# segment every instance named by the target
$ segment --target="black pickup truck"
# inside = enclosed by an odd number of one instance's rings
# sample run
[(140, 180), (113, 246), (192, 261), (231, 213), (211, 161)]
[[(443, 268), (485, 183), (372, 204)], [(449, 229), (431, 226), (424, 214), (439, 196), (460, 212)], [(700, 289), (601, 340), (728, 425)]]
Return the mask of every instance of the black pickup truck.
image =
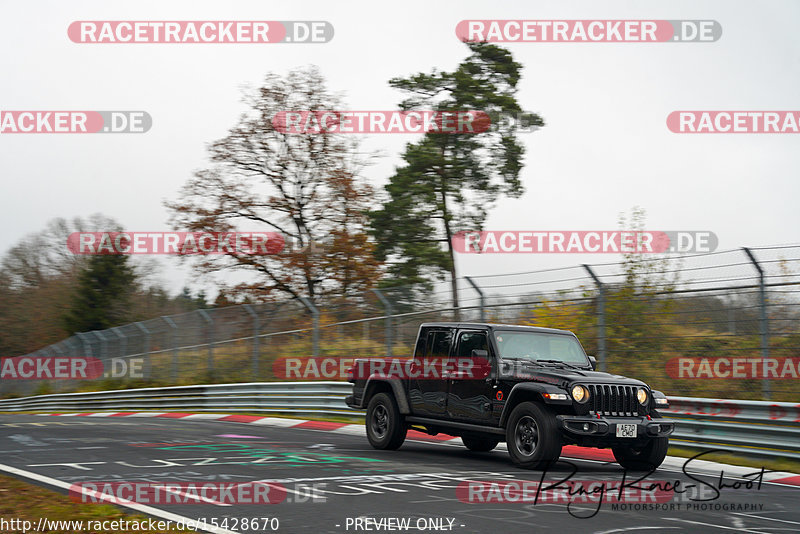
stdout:
[(563, 445), (610, 448), (619, 464), (630, 470), (653, 470), (663, 462), (675, 423), (660, 416), (656, 408), (668, 408), (667, 397), (638, 380), (595, 371), (595, 358), (587, 356), (576, 336), (570, 331), (534, 327), (479, 323), (428, 323), (421, 325), (412, 358), (376, 359), (357, 359), (348, 374), (354, 393), (345, 400), (349, 406), (366, 410), (367, 439), (376, 449), (398, 449), (404, 441), (409, 427), (434, 435), (444, 433), (460, 437), (467, 448), (474, 451), (489, 451), (505, 440), (512, 462), (523, 468), (543, 468), (559, 459)]

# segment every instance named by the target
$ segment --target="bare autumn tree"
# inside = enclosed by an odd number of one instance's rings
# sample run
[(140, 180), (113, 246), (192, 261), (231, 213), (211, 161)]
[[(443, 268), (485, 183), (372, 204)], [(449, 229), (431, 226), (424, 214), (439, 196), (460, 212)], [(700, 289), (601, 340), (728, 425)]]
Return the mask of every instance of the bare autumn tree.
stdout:
[(43, 230), (28, 235), (8, 250), (0, 261), (0, 269), (6, 276), (10, 287), (14, 289), (32, 288), (39, 287), (48, 280), (61, 277), (66, 278), (73, 277), (86, 266), (88, 256), (76, 255), (69, 251), (66, 245), (68, 236), (73, 232), (92, 231), (111, 231), (119, 229), (119, 223), (102, 214), (95, 214), (85, 219), (78, 217), (72, 219), (56, 218), (49, 221)]
[(282, 253), (270, 255), (253, 255), (234, 252), (198, 258), (193, 265), (201, 273), (236, 271), (248, 275), (248, 281), (226, 291), (229, 296), (254, 298), (262, 300), (283, 296), (320, 298), (326, 295), (340, 295), (370, 287), (380, 275), (380, 265), (373, 257), (373, 246), (367, 235), (365, 214), (373, 191), (357, 177), (363, 164), (354, 140), (341, 135), (284, 133), (273, 125), (273, 119), (279, 112), (342, 109), (341, 100), (326, 88), (325, 79), (315, 67), (294, 70), (284, 77), (269, 73), (260, 88), (246, 93), (244, 99), (249, 108), (225, 137), (211, 144), (209, 150), (212, 166), (199, 171), (185, 184), (177, 200), (165, 203), (171, 212), (171, 222), (176, 229), (207, 232), (238, 231), (277, 231), (285, 237), (287, 245)]
[(333, 195), (327, 207), (330, 213), (326, 215), (332, 226), (328, 237), (316, 253), (324, 269), (335, 283), (339, 294), (346, 295), (367, 290), (373, 286), (381, 273), (381, 263), (376, 259), (375, 245), (370, 239), (365, 227), (366, 223), (366, 213), (374, 196), (374, 191), (368, 184), (357, 181), (348, 171), (334, 172), (326, 179)]

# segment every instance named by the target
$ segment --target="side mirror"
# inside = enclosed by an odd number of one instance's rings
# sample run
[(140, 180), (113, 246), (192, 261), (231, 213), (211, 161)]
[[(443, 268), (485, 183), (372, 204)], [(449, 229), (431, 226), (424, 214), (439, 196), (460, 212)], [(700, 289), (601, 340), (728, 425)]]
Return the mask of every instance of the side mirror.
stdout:
[(488, 360), (488, 352), (487, 350), (477, 349), (473, 349), (471, 353), (471, 357), (474, 358), (483, 358)]
[(592, 370), (595, 370), (597, 367), (597, 360), (594, 356), (590, 356), (588, 357), (592, 367)]

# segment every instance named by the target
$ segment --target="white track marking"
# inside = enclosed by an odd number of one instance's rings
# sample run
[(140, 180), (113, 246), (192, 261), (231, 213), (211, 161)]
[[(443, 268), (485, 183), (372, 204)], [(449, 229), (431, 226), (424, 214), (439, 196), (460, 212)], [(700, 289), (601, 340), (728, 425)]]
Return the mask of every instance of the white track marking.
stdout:
[(245, 424), (250, 424), (265, 425), (281, 427), (292, 427), (309, 421), (306, 420), (301, 420), (281, 418), (269, 417), (265, 417)]
[[(294, 428), (298, 430), (307, 430), (319, 432), (329, 432), (341, 435), (365, 435), (365, 425), (357, 424), (349, 424), (335, 429), (295, 428), (301, 424), (312, 421), (269, 416), (250, 422), (224, 421), (241, 424), (251, 424), (284, 428)], [(744, 475), (758, 471), (752, 468), (699, 460), (692, 460), (692, 474), (700, 476), (709, 476), (718, 477), (720, 472), (724, 470), (726, 479), (739, 480)], [(682, 473), (686, 458), (667, 456), (658, 470), (660, 472)], [(800, 486), (772, 481), (797, 476), (795, 473), (783, 472), (774, 472), (766, 471), (763, 483), (789, 487), (800, 488)], [(461, 440), (457, 438), (445, 441), (408, 438), (408, 442), (425, 443), (448, 447), (463, 447)], [(177, 419), (209, 420), (230, 414), (191, 414)], [(127, 417), (155, 417), (168, 412), (137, 412)], [(565, 459), (594, 463), (602, 465), (613, 463), (608, 461), (577, 458), (572, 458), (565, 456)], [(495, 449), (499, 451), (507, 451), (506, 445), (502, 443)], [(76, 416), (75, 412), (59, 416)], [(111, 414), (105, 412), (104, 417)]]
[(681, 527), (670, 527), (642, 526), (637, 527), (630, 527), (626, 528), (609, 530), (600, 532), (592, 533), (595, 534), (610, 534), (626, 532), (645, 530), (656, 530), (677, 529)]
[(800, 525), (800, 522), (770, 518), (760, 516), (751, 514), (743, 513), (734, 513), (734, 515), (739, 515), (757, 519), (792, 524), (796, 525)]
[(676, 518), (663, 518), (664, 520), (671, 521), (676, 521), (683, 522), (696, 525), (701, 525), (717, 529), (732, 530), (738, 532), (746, 532), (756, 534), (769, 534), (771, 533), (756, 530), (740, 528), (729, 527), (701, 522), (682, 519)]

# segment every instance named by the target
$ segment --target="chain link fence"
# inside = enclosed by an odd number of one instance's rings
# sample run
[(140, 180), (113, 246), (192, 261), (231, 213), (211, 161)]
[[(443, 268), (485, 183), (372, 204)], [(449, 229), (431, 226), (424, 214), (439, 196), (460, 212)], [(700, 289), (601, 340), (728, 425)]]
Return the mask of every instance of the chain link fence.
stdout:
[(82, 333), (23, 357), (90, 357), (103, 361), (103, 374), (95, 380), (1, 380), (0, 396), (152, 386), (284, 380), (342, 380), (352, 357), (410, 356), (420, 323), (459, 320), (534, 325), (572, 330), (579, 336), (587, 352), (598, 357), (598, 369), (639, 378), (671, 395), (703, 397), (797, 401), (800, 381), (800, 245), (732, 250), (698, 255), (636, 258), (625, 261), (498, 275), (466, 277), (457, 281), (458, 308), (453, 306), (449, 281), (429, 288), (398, 286), (316, 303), (306, 299), (215, 308), (162, 317), (105, 330)]

